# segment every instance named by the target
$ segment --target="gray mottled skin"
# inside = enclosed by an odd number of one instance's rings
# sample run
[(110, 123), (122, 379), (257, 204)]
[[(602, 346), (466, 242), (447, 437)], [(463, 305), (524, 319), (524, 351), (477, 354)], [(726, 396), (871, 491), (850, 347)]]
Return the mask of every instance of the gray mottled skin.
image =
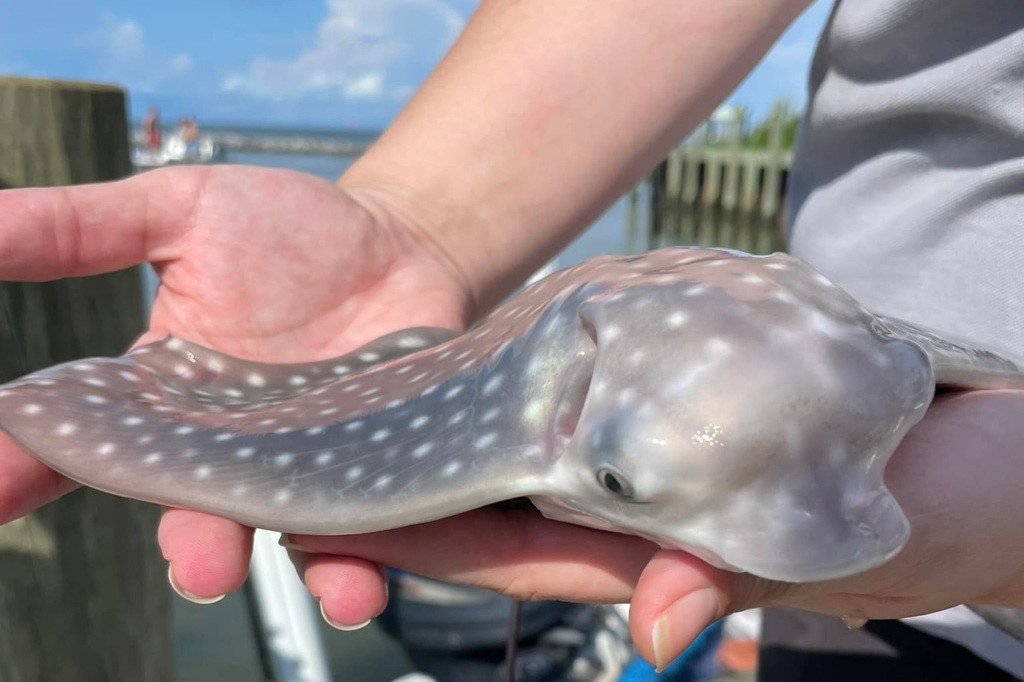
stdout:
[(509, 498), (527, 496), (550, 518), (647, 537), (667, 547), (686, 549), (718, 566), (791, 582), (841, 577), (879, 565), (899, 551), (909, 534), (908, 522), (882, 482), (883, 469), (900, 440), (928, 409), (937, 383), (976, 387), (1024, 386), (1021, 371), (1006, 359), (940, 338), (900, 321), (876, 317), (810, 267), (788, 256), (755, 257), (719, 250), (663, 249), (635, 257), (600, 257), (551, 276), (525, 289), (463, 335), (431, 328), (394, 333), (339, 359), (296, 365), (268, 365), (241, 361), (171, 337), (118, 358), (91, 359), (54, 367), (0, 387), (0, 427), (46, 464), (89, 486), (144, 500), (216, 513), (251, 525), (289, 532), (336, 534), (375, 531), (437, 519)]

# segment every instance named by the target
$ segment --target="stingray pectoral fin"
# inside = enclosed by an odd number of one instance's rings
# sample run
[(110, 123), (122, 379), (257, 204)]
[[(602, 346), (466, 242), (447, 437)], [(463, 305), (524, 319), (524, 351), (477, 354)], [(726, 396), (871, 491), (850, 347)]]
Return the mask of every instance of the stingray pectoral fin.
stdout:
[(726, 530), (718, 549), (723, 561), (731, 567), (769, 579), (797, 583), (836, 579), (864, 572), (887, 562), (903, 548), (910, 534), (910, 524), (893, 496), (883, 487), (875, 491), (865, 504), (829, 513), (821, 510), (811, 513), (797, 505), (769, 505), (755, 518)]

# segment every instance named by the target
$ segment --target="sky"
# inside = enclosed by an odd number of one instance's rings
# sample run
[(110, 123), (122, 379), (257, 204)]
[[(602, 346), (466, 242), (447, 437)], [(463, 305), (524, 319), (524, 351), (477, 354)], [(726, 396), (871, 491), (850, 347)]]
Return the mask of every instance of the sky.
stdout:
[[(0, 74), (6, 74), (113, 82), (128, 88), (132, 117), (138, 119), (151, 104), (159, 106), (166, 121), (190, 114), (207, 123), (300, 127), (381, 129), (387, 124), (448, 48), (477, 4), (474, 0), (176, 0), (172, 2), (140, 2), (136, 0), (36, 0), (32, 2), (0, 2)], [(728, 100), (763, 114), (774, 100), (784, 96), (800, 107), (804, 101), (808, 64), (831, 2), (817, 0), (777, 43), (765, 59)]]

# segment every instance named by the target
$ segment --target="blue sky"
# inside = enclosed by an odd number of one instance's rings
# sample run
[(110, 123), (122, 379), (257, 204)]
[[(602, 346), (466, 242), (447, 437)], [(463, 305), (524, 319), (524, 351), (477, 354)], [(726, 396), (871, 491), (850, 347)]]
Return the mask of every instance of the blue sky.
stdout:
[[(443, 54), (475, 6), (476, 0), (177, 0), (170, 2), (140, 2), (136, 0), (35, 0), (31, 2), (0, 2), (0, 73), (118, 82), (129, 89), (133, 115), (138, 118), (150, 104), (160, 105), (166, 121), (190, 113), (207, 122), (326, 127), (383, 128)], [(758, 68), (729, 99), (762, 113), (779, 96), (803, 104), (808, 62), (831, 3), (818, 0), (780, 40)]]

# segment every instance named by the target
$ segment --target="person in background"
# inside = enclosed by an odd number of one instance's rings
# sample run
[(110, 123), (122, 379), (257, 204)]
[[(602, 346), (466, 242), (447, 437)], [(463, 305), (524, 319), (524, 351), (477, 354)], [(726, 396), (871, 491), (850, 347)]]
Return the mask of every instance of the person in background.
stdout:
[[(334, 186), (300, 174), (245, 167), (175, 168), (104, 185), (0, 192), (0, 279), (35, 280), (103, 272), (149, 260), (162, 276), (145, 342), (172, 333), (241, 357), (281, 363), (337, 356), (396, 328), (424, 325), (463, 329), (558, 251), (646, 173), (734, 88), (808, 2), (804, 0), (608, 0), (592, 3), (484, 0), (444, 60), (376, 144)], [(970, 679), (1001, 680), (1024, 674), (1024, 647), (958, 608), (965, 602), (1024, 608), (1024, 495), (1024, 393), (971, 391), (939, 399), (894, 455), (886, 479), (913, 524), (906, 548), (884, 567), (847, 579), (817, 584), (782, 584), (715, 569), (682, 552), (662, 550), (639, 538), (548, 521), (532, 511), (485, 509), (428, 524), (365, 536), (288, 538), (327, 621), (349, 630), (380, 613), (387, 599), (380, 565), (531, 598), (630, 603), (631, 636), (646, 658), (663, 667), (723, 614), (758, 606), (771, 607), (764, 623), (761, 680)], [(1014, 0), (838, 0), (812, 66), (810, 97), (790, 181), (790, 248), (879, 313), (900, 316), (1024, 359), (1024, 243), (1018, 223), (1024, 207), (1024, 83), (1020, 76), (1024, 5)], [(238, 587), (246, 575), (252, 531), (223, 519), (176, 508), (165, 512), (159, 538), (175, 589), (188, 598), (206, 600)], [(0, 445), (0, 522), (17, 517), (74, 487), (5, 440)], [(846, 630), (836, 616), (875, 618), (865, 629)], [(894, 619), (941, 614), (906, 624)]]
[(143, 129), (145, 145), (149, 150), (156, 151), (160, 149), (162, 142), (162, 133), (159, 116), (159, 109), (155, 106), (149, 108), (143, 122)]

